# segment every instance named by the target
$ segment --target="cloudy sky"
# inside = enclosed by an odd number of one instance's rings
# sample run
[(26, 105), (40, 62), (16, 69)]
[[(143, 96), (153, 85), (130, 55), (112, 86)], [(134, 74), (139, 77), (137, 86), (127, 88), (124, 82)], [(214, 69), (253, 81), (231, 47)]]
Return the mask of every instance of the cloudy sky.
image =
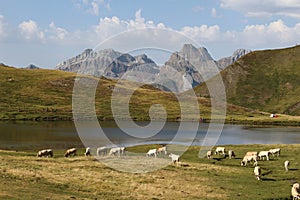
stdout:
[[(208, 49), (214, 59), (218, 59), (232, 54), (236, 49), (241, 48), (255, 50), (293, 46), (300, 42), (300, 0), (253, 0), (249, 1), (237, 0), (202, 0), (198, 1), (190, 0), (153, 0), (149, 1), (133, 0), (129, 1), (121, 0), (45, 0), (41, 1), (35, 0), (0, 0), (0, 62), (17, 67), (24, 67), (31, 63), (44, 68), (53, 68), (60, 62), (70, 57), (77, 55), (87, 48), (93, 48), (98, 44), (114, 35), (131, 30), (145, 28), (153, 28), (172, 31), (182, 34)], [(133, 37), (129, 37), (132, 43), (136, 42)]]

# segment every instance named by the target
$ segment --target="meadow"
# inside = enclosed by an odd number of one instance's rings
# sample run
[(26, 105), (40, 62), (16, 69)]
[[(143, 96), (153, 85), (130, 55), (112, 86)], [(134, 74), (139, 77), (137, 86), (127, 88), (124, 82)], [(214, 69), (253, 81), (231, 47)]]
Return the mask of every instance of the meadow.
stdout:
[[(293, 182), (300, 182), (300, 163), (299, 159), (300, 151), (300, 145), (227, 145), (226, 148), (234, 150), (237, 155), (235, 159), (224, 158), (214, 154), (213, 159), (199, 158), (198, 155), (200, 147), (190, 147), (181, 157), (182, 165), (169, 165), (158, 170), (146, 173), (131, 173), (114, 170), (98, 161), (93, 157), (83, 157), (84, 149), (78, 149), (78, 156), (70, 159), (63, 156), (64, 150), (54, 150), (54, 158), (38, 158), (35, 151), (14, 151), (0, 150), (0, 157), (0, 199), (7, 199), (257, 199), (290, 199), (290, 192)], [(246, 151), (255, 151), (266, 150), (277, 147), (282, 148), (281, 157), (272, 157), (270, 161), (258, 161), (262, 171), (262, 181), (256, 180), (253, 173), (253, 166), (241, 167), (240, 162)], [(145, 153), (149, 148), (158, 147), (154, 145), (129, 147), (126, 152), (134, 152)], [(286, 172), (283, 166), (285, 160), (290, 160), (290, 170)], [(155, 158), (147, 158), (156, 163)], [(129, 159), (129, 154), (122, 159)], [(137, 165), (144, 164), (137, 161)]]

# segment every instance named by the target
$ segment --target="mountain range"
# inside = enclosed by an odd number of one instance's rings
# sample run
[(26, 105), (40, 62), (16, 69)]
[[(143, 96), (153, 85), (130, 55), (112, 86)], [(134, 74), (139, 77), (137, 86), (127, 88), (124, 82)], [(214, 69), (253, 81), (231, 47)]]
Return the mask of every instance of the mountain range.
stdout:
[(209, 53), (207, 49), (203, 47), (197, 48), (190, 44), (184, 44), (180, 51), (172, 53), (169, 59), (162, 66), (158, 66), (151, 58), (144, 54), (136, 56), (133, 56), (127, 53), (123, 53), (110, 49), (106, 49), (95, 52), (91, 49), (87, 49), (80, 54), (74, 57), (60, 63), (56, 67), (56, 69), (64, 71), (93, 75), (99, 77), (103, 76), (107, 78), (116, 79), (124, 79), (147, 84), (151, 84), (161, 89), (176, 92), (182, 92), (191, 89), (212, 77), (250, 51), (241, 49), (238, 50), (231, 56), (215, 61)]

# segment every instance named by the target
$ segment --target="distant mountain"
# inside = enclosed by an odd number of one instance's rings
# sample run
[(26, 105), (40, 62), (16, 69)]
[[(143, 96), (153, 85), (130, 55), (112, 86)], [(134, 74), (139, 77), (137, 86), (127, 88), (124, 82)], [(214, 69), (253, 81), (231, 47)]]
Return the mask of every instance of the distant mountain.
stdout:
[(192, 88), (196, 86), (215, 75), (220, 70), (217, 64), (208, 52), (206, 48), (202, 47), (201, 48), (197, 48), (190, 44), (184, 44), (183, 48), (178, 52), (174, 52), (170, 57), (163, 67), (162, 70), (165, 68), (174, 69), (182, 75), (181, 83), (177, 83), (178, 86), (177, 91), (185, 91)]
[[(300, 115), (300, 46), (296, 46), (290, 48), (274, 50), (254, 51), (242, 57), (236, 62), (224, 69), (221, 73), (226, 89), (227, 101), (233, 104), (255, 109), (267, 111), (273, 113), (283, 113), (293, 115)], [(195, 87), (196, 94), (200, 96), (210, 96), (205, 84)]]
[(41, 69), (35, 65), (31, 64), (30, 64), (26, 67), (24, 68), (27, 69)]
[(221, 59), (217, 61), (218, 65), (221, 69), (224, 69), (231, 64), (235, 62), (243, 56), (251, 52), (251, 50), (239, 49), (235, 51), (232, 56), (227, 57), (223, 58), (221, 58)]
[(103, 76), (107, 78), (118, 79), (122, 78), (128, 80), (150, 84), (152, 84), (161, 89), (176, 92), (182, 92), (190, 89), (196, 86), (212, 77), (225, 67), (226, 63), (231, 64), (247, 52), (242, 50), (229, 58), (221, 62), (222, 66), (220, 66), (219, 62), (215, 61), (205, 47), (197, 48), (190, 44), (185, 44), (179, 52), (172, 53), (169, 59), (163, 66), (159, 66), (144, 54), (136, 56), (135, 57), (129, 54), (117, 52), (112, 49), (106, 49), (96, 52), (91, 49), (84, 50), (84, 52), (57, 65), (56, 69), (64, 71), (74, 72), (84, 74), (88, 74), (96, 76)]
[[(87, 49), (82, 53), (57, 65), (56, 69), (64, 71), (73, 72), (84, 74), (88, 74), (96, 76), (104, 76), (108, 78), (117, 79), (122, 78), (125, 73), (129, 71), (147, 72), (155, 74), (159, 72), (155, 63), (145, 55), (141, 55), (134, 57), (129, 54), (125, 54), (115, 51), (112, 49), (106, 49), (96, 52), (91, 49)], [(137, 77), (140, 78), (150, 78), (148, 77)]]

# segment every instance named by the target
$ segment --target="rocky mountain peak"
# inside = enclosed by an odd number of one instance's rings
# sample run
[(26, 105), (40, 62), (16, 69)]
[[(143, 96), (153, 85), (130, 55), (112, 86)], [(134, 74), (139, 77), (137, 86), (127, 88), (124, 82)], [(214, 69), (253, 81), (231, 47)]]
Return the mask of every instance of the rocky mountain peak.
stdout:
[(239, 59), (243, 56), (251, 52), (251, 50), (239, 49), (237, 49), (233, 54), (232, 56), (226, 57), (221, 59), (217, 61), (219, 65), (222, 68), (220, 69), (224, 69), (225, 68)]
[(201, 62), (205, 61), (204, 62), (209, 60), (213, 60), (213, 59), (205, 47), (196, 48), (191, 44), (184, 44), (183, 47), (180, 52), (179, 52), (182, 57), (186, 59), (192, 61)]
[(135, 56), (135, 60), (139, 63), (143, 64), (146, 63), (155, 63), (152, 59), (148, 58), (149, 57), (145, 54), (140, 54), (142, 55)]

